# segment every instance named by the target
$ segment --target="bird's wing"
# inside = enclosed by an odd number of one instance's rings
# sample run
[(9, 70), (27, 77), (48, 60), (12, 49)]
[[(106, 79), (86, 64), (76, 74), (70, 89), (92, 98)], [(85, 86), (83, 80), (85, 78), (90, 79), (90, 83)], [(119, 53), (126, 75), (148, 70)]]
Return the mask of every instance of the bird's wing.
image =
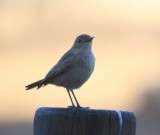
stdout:
[(44, 85), (52, 79), (53, 79), (57, 76), (68, 70), (70, 70), (76, 62), (76, 57), (75, 55), (70, 53), (66, 53), (59, 61), (48, 73), (44, 79), (43, 82)]

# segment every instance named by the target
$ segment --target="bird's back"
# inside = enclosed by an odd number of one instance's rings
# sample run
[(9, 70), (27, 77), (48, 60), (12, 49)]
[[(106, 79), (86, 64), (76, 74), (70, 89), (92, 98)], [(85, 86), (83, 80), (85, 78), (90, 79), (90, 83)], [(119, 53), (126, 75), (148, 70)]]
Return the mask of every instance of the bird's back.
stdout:
[[(94, 69), (95, 61), (93, 54), (90, 52), (91, 53), (79, 54), (71, 54), (74, 55), (74, 61), (71, 61), (74, 63), (71, 68), (56, 76), (52, 79), (51, 79), (49, 83), (55, 85), (64, 87), (70, 90), (76, 89), (80, 87), (88, 80)], [(59, 62), (56, 64), (60, 63), (62, 62)]]

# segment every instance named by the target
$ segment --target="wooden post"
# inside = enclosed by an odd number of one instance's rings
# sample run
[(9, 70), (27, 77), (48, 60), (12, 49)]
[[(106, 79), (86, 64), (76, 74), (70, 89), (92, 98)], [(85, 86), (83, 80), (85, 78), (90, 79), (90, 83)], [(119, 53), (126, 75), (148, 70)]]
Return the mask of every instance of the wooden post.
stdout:
[(81, 108), (83, 109), (63, 108), (47, 108), (43, 107), (45, 108), (39, 108), (36, 112), (34, 120), (34, 135), (135, 135), (136, 122), (135, 115), (132, 113), (123, 111), (105, 110), (99, 110), (87, 109)]

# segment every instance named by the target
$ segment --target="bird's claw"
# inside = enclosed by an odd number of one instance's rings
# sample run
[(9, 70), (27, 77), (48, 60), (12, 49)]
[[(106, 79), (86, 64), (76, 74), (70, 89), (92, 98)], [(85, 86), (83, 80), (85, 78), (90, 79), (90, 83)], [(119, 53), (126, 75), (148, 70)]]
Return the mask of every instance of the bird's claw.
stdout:
[(91, 107), (87, 107), (75, 106), (67, 106), (67, 108), (72, 109), (89, 109)]

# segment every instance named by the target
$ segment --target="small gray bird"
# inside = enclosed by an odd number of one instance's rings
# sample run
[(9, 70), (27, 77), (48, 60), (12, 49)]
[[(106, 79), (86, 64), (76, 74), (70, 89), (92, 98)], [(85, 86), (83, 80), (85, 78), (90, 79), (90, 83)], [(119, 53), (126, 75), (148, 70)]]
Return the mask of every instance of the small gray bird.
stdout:
[(31, 88), (37, 87), (37, 89), (38, 89), (43, 86), (50, 84), (53, 84), (57, 86), (61, 86), (65, 88), (66, 88), (67, 91), (72, 104), (72, 107), (75, 107), (70, 92), (71, 92), (75, 100), (77, 105), (76, 107), (81, 107), (77, 100), (73, 91), (75, 89), (79, 88), (88, 80), (92, 73), (94, 69), (95, 64), (95, 60), (94, 56), (92, 52), (92, 39), (95, 37), (92, 37), (86, 34), (81, 34), (83, 35), (78, 36), (75, 41), (73, 45), (70, 50), (65, 53), (58, 62), (48, 73), (45, 77), (45, 78), (35, 82), (31, 84), (26, 86), (26, 90), (33, 89)]

